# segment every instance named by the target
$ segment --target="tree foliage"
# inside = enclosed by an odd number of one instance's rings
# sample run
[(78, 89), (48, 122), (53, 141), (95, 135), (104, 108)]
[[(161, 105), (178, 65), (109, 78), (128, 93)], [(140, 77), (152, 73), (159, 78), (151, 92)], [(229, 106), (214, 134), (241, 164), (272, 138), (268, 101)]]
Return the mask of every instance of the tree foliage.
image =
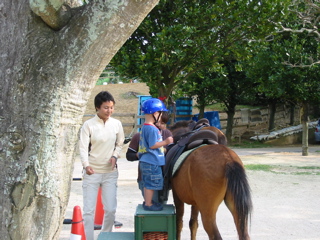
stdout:
[[(302, 38), (308, 37), (310, 41), (305, 42), (311, 46), (319, 48), (319, 44), (313, 45), (312, 43), (320, 41), (320, 34), (319, 30), (320, 24), (320, 0), (295, 0), (291, 2), (289, 8), (290, 10), (285, 21), (278, 22), (279, 28), (278, 34), (283, 34), (287, 33), (289, 35), (294, 36), (302, 35)], [(288, 56), (285, 63), (290, 66), (303, 68), (312, 66), (320, 63), (319, 56), (314, 50), (310, 52), (309, 46), (307, 49), (300, 49), (303, 51), (300, 52), (301, 56), (300, 61), (297, 60)], [(315, 39), (312, 41), (311, 38)], [(301, 40), (301, 36), (299, 37)]]
[[(270, 99), (282, 99), (296, 103), (307, 101), (311, 102), (315, 101), (319, 101), (319, 94), (316, 93), (319, 88), (319, 83), (317, 73), (320, 67), (313, 61), (318, 58), (320, 52), (319, 43), (314, 34), (306, 31), (299, 32), (291, 31), (284, 31), (280, 30), (267, 42), (252, 45), (252, 48), (254, 53), (252, 58), (247, 66), (247, 73), (253, 78), (260, 80), (259, 91)], [(299, 21), (298, 15), (288, 15), (284, 22), (288, 28), (302, 29), (305, 25)]]
[(211, 71), (203, 70), (201, 74), (186, 83), (182, 83), (178, 88), (186, 92), (189, 96), (193, 96), (196, 100), (200, 109), (199, 116), (204, 113), (204, 107), (215, 102), (221, 103), (225, 106), (225, 110), (228, 116), (227, 122), (226, 135), (229, 142), (231, 142), (233, 122), (237, 104), (238, 105), (245, 101), (248, 102), (254, 99), (257, 82), (247, 77), (245, 72), (242, 68), (241, 63), (236, 60), (231, 58), (228, 58), (220, 62), (220, 70)]
[(246, 45), (250, 40), (264, 37), (275, 29), (272, 21), (276, 21), (283, 15), (282, 11), (287, 1), (274, 0), (270, 1), (252, 1), (248, 0), (232, 1), (212, 1), (198, 0), (191, 1), (179, 0), (175, 1), (163, 0), (156, 6), (115, 56), (111, 63), (118, 73), (129, 78), (138, 78), (142, 81), (147, 83), (153, 96), (170, 96), (176, 85), (188, 79), (190, 80), (192, 75), (203, 69), (211, 69), (231, 51), (238, 58), (242, 57), (248, 52), (244, 47), (238, 48), (239, 45)]
[(307, 125), (308, 119), (308, 103), (313, 102), (319, 103), (320, 97), (318, 93), (320, 86), (317, 74), (319, 67), (319, 34), (318, 29), (319, 25), (320, 7), (319, 1), (300, 0), (294, 1), (290, 8), (290, 12), (283, 21), (279, 22), (279, 30), (265, 45), (257, 46), (255, 56), (248, 71), (260, 80), (259, 90), (265, 94), (270, 100), (283, 99), (298, 104), (302, 107), (302, 115), (301, 120), (303, 127), (303, 140), (302, 155), (308, 155), (308, 129)]

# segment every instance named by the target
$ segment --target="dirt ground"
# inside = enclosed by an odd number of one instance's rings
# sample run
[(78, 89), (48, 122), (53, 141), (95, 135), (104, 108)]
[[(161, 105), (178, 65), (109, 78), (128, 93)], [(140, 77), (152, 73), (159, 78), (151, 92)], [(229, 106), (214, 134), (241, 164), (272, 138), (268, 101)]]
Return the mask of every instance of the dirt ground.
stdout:
[[(249, 180), (252, 190), (254, 209), (252, 216), (251, 227), (251, 235), (252, 239), (280, 239), (284, 240), (289, 239), (294, 239), (298, 240), (306, 239), (311, 240), (320, 239), (320, 212), (319, 203), (320, 191), (318, 191), (320, 182), (320, 146), (313, 146), (309, 148), (309, 156), (301, 156), (301, 147), (261, 149), (235, 149), (245, 165), (258, 164), (264, 164), (273, 166), (271, 172), (247, 170)], [(236, 239), (235, 237), (225, 238), (226, 239)]]
[[(252, 190), (253, 210), (249, 232), (252, 240), (320, 240), (320, 193), (319, 189), (320, 179), (320, 145), (309, 146), (309, 156), (302, 156), (301, 147), (293, 146), (277, 148), (247, 149), (234, 149), (246, 166), (270, 165), (271, 169), (267, 171), (247, 169), (247, 175)], [(137, 205), (142, 203), (142, 197), (136, 183), (137, 171), (137, 162), (129, 162), (125, 159), (126, 145), (119, 160), (118, 204), (116, 220), (123, 223), (123, 228), (114, 229), (115, 232), (134, 232), (134, 216)], [(133, 97), (131, 103), (121, 98), (124, 87), (127, 92), (137, 92), (142, 95), (149, 95), (147, 87), (141, 83), (107, 85), (102, 88), (111, 92), (116, 99), (116, 112), (124, 111), (129, 112), (135, 112), (137, 107), (137, 98)], [(217, 224), (223, 239), (228, 240), (238, 239), (232, 216), (223, 203), (219, 207), (217, 215)], [(72, 218), (73, 207), (79, 205), (82, 209), (82, 194), (81, 181), (72, 181), (70, 199), (65, 218)], [(188, 225), (190, 206), (185, 206), (184, 224), (182, 239), (190, 239)], [(71, 225), (64, 225), (59, 240), (66, 240), (70, 238)], [(81, 163), (76, 159), (73, 178), (81, 178)], [(208, 239), (199, 218), (199, 227), (197, 239), (201, 240)], [(92, 94), (93, 98), (102, 87), (98, 87)], [(87, 109), (87, 114), (94, 114), (94, 109)], [(170, 193), (169, 204), (173, 202)], [(95, 231), (96, 239), (100, 231)]]
[[(301, 156), (301, 147), (275, 148), (249, 149), (234, 149), (246, 166), (259, 165), (271, 165), (272, 167), (270, 171), (252, 170), (247, 170), (248, 179), (252, 190), (252, 197), (254, 209), (251, 217), (250, 234), (252, 240), (320, 240), (320, 193), (319, 189), (320, 179), (320, 145), (309, 147), (309, 156)], [(134, 232), (134, 216), (137, 205), (142, 203), (142, 197), (138, 189), (136, 181), (137, 173), (137, 162), (128, 162), (123, 156), (119, 161), (118, 204), (116, 220), (123, 223), (123, 227), (118, 229), (114, 229), (115, 232)], [(223, 239), (232, 240), (238, 239), (232, 217), (223, 202), (219, 208), (217, 215), (217, 224)], [(82, 206), (82, 196), (81, 181), (73, 181), (71, 189), (71, 194), (66, 214), (66, 218), (72, 218), (73, 207), (77, 205)], [(184, 226), (182, 234), (182, 239), (190, 239), (189, 234), (188, 223), (190, 212), (190, 207), (186, 205), (184, 219)], [(59, 240), (67, 240), (70, 236), (70, 225), (64, 225)], [(197, 239), (201, 240), (208, 239), (199, 218), (199, 227)], [(74, 178), (81, 177), (81, 166), (78, 160), (75, 164)], [(170, 193), (169, 204), (173, 202)], [(98, 238), (99, 231), (95, 231), (96, 238)]]

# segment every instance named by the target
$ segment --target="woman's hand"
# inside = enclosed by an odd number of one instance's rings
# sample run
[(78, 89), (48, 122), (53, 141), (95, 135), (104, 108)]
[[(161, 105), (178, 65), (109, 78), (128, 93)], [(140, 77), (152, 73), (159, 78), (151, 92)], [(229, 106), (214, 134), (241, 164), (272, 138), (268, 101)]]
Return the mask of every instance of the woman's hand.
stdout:
[(117, 158), (113, 156), (112, 156), (109, 161), (111, 163), (112, 169), (113, 171), (115, 167), (116, 167), (117, 159)]
[(93, 171), (92, 167), (88, 166), (84, 169), (86, 170), (86, 174), (90, 175), (94, 174), (94, 169)]

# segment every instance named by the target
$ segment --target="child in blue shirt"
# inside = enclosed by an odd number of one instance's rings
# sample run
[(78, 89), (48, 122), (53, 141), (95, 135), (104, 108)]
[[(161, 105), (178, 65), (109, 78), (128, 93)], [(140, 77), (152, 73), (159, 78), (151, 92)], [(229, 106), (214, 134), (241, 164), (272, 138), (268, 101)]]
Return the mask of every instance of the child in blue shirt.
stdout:
[(139, 150), (140, 171), (141, 171), (144, 188), (144, 200), (143, 206), (144, 210), (151, 211), (160, 211), (164, 208), (160, 203), (151, 201), (155, 190), (162, 190), (163, 186), (163, 179), (162, 168), (161, 166), (165, 165), (164, 146), (173, 143), (173, 137), (169, 137), (163, 141), (160, 131), (155, 124), (161, 119), (161, 115), (163, 111), (168, 111), (162, 101), (156, 98), (151, 98), (142, 103), (142, 110), (145, 115), (145, 122), (140, 133)]

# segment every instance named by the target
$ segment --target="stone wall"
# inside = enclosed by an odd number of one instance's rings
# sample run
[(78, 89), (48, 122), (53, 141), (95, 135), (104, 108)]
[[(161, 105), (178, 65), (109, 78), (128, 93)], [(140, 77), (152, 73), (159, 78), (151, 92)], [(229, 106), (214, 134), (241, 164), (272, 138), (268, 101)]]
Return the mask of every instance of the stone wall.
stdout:
[[(268, 108), (260, 108), (258, 109), (243, 109), (236, 111), (234, 118), (233, 137), (238, 138), (249, 138), (253, 136), (268, 133), (269, 121), (270, 116), (270, 112)], [(291, 111), (289, 106), (284, 105), (280, 105), (276, 107), (275, 122), (275, 130), (285, 128), (290, 126)], [(224, 112), (219, 112), (219, 114), (222, 130), (225, 131), (227, 123), (227, 114)], [(294, 125), (300, 124), (300, 108), (296, 107), (294, 110)]]
[[(300, 125), (300, 108), (296, 107), (294, 110), (294, 121), (293, 125), (290, 125), (291, 113), (289, 106), (284, 105), (280, 105), (276, 107), (275, 122), (275, 129), (271, 132), (268, 131), (270, 113), (268, 108), (252, 109), (242, 109), (236, 112), (234, 119), (233, 133), (232, 136), (240, 141), (244, 139), (251, 139), (260, 138), (261, 141), (266, 141), (271, 142), (278, 145), (284, 145), (301, 143), (302, 139), (302, 128)], [(309, 129), (308, 133), (309, 143), (315, 143), (314, 134), (314, 129), (317, 122), (313, 119), (309, 124)], [(227, 122), (227, 114), (224, 112), (219, 112), (219, 115), (222, 129), (225, 133)], [(276, 134), (278, 137), (269, 137)]]

